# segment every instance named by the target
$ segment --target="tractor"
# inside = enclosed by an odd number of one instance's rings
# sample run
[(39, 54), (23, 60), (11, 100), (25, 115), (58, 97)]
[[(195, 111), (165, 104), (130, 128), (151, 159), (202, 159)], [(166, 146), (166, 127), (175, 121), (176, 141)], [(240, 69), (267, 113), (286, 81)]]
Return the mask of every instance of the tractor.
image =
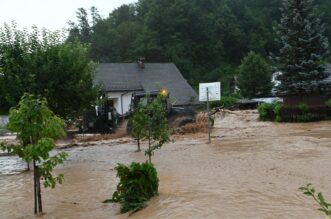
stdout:
[(118, 124), (119, 119), (119, 115), (116, 110), (115, 107), (112, 106), (109, 101), (102, 101), (102, 99), (101, 98), (101, 103), (88, 111), (87, 112), (82, 119), (79, 124), (79, 128), (80, 132), (86, 133), (109, 133), (114, 132)]

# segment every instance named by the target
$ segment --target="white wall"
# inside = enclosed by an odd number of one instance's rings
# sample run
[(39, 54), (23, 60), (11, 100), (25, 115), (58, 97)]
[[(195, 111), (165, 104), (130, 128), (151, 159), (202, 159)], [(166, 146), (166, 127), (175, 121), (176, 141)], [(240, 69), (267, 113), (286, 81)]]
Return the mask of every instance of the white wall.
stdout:
[[(131, 99), (133, 92), (108, 92), (107, 94), (107, 98), (113, 100), (114, 102), (114, 106), (116, 109), (118, 113), (122, 115), (122, 108), (121, 99), (123, 102), (123, 114), (127, 113), (129, 110), (131, 102)], [(122, 99), (121, 97), (122, 95)]]

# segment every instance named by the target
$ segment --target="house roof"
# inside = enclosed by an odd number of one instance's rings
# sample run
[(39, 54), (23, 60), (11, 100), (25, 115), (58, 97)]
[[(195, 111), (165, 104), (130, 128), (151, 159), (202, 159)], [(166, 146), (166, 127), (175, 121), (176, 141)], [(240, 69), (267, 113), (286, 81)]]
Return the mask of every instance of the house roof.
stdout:
[(97, 66), (97, 71), (94, 83), (97, 84), (101, 84), (107, 92), (124, 91), (140, 91), (151, 92), (164, 88), (168, 90), (170, 94), (170, 99), (173, 105), (186, 105), (192, 103), (193, 98), (195, 103), (198, 98), (196, 93), (187, 82), (178, 69), (173, 63), (145, 63), (145, 68), (140, 68), (137, 63), (102, 63)]

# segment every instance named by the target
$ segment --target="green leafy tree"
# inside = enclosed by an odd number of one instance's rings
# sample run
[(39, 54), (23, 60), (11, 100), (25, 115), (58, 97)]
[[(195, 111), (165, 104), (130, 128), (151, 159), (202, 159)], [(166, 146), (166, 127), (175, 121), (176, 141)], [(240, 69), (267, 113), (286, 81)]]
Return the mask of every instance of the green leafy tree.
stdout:
[[(151, 157), (156, 149), (162, 148), (162, 145), (170, 141), (170, 136), (168, 128), (167, 114), (165, 105), (165, 101), (163, 96), (160, 95), (152, 101), (146, 105), (139, 104), (134, 113), (132, 121), (132, 130), (135, 137), (139, 136), (139, 140), (144, 139), (148, 141), (148, 148), (145, 152), (145, 155), (148, 155), (149, 159), (149, 162), (151, 162)], [(138, 148), (139, 151), (139, 145)]]
[(61, 152), (53, 156), (50, 155), (50, 151), (56, 147), (54, 140), (65, 136), (64, 127), (64, 121), (58, 117), (47, 107), (47, 103), (45, 99), (39, 99), (32, 95), (27, 93), (23, 95), (17, 107), (10, 110), (9, 121), (7, 126), (10, 131), (17, 133), (18, 138), (20, 141), (18, 145), (6, 146), (2, 145), (8, 152), (16, 154), (21, 158), (28, 163), (33, 162), (34, 178), (34, 193), (35, 205), (34, 209), (35, 215), (37, 212), (42, 213), (42, 205), (40, 179), (43, 178), (43, 182), (44, 186), (54, 188), (57, 183), (63, 183), (63, 173), (55, 177), (52, 173), (53, 169), (59, 164), (63, 163), (67, 156), (66, 152)]
[(328, 54), (328, 40), (324, 35), (325, 27), (318, 15), (318, 12), (313, 0), (283, 0), (283, 5), (281, 9), (281, 20), (279, 24), (276, 28), (277, 40), (280, 48), (278, 57), (275, 59), (279, 66), (279, 70), (283, 73), (278, 76), (281, 83), (278, 87), (278, 92), (286, 94), (307, 94), (319, 92), (324, 88), (320, 82), (327, 77), (327, 73), (325, 71), (325, 60)]
[(242, 96), (250, 98), (255, 97), (264, 96), (270, 94), (272, 86), (271, 77), (271, 68), (269, 64), (265, 61), (263, 57), (251, 51), (243, 60), (239, 68), (239, 75), (238, 79), (239, 83), (239, 86)]
[(146, 110), (146, 114), (148, 115), (146, 125), (144, 129), (144, 135), (145, 137), (148, 141), (148, 148), (145, 152), (145, 154), (149, 156), (149, 161), (151, 164), (151, 157), (154, 153), (155, 150), (160, 148), (166, 143), (170, 141), (170, 136), (168, 126), (167, 114), (165, 106), (165, 102), (164, 97), (159, 95), (153, 102), (147, 105)]
[(325, 104), (330, 110), (331, 108), (331, 99), (329, 99), (329, 100), (325, 102)]
[(92, 19), (93, 19), (92, 24), (90, 23), (87, 10), (83, 8), (78, 8), (76, 12), (76, 17), (78, 21), (78, 24), (75, 23), (71, 21), (68, 22), (69, 26), (70, 26), (69, 31), (69, 35), (67, 41), (72, 42), (78, 40), (83, 43), (89, 43), (91, 38), (92, 30), (91, 24), (92, 25), (93, 25), (100, 19), (101, 19), (97, 9), (95, 7), (91, 7), (91, 10), (90, 8)]
[(0, 102), (0, 107), (2, 111), (8, 111), (10, 107), (16, 106), (23, 94), (27, 92), (45, 97), (49, 102), (49, 106), (53, 112), (65, 118), (76, 115), (89, 106), (96, 98), (96, 88), (93, 87), (93, 82), (95, 67), (88, 57), (88, 48), (77, 41), (70, 43), (64, 43), (64, 38), (60, 32), (50, 32), (46, 30), (40, 31), (36, 28), (30, 33), (24, 30), (18, 30), (14, 24), (11, 26), (5, 24), (0, 30), (0, 67), (2, 75), (0, 78), (1, 89)]
[(5, 23), (4, 27), (0, 29), (0, 65), (1, 73), (0, 82), (1, 86), (0, 105), (2, 111), (7, 113), (10, 107), (16, 106), (24, 92), (29, 92), (32, 90), (33, 82), (33, 74), (31, 74), (25, 69), (21, 66), (27, 66), (30, 62), (30, 58), (28, 55), (28, 46), (27, 46), (29, 39), (23, 32), (16, 29), (16, 25), (14, 22), (11, 27)]
[[(144, 56), (148, 62), (174, 62), (184, 76), (193, 87), (197, 87), (199, 82), (212, 80), (213, 78), (232, 81), (234, 76), (220, 70), (226, 66), (237, 67), (245, 55), (252, 50), (265, 57), (271, 52), (277, 51), (277, 45), (274, 39), (273, 25), (280, 17), (281, 0), (228, 0), (212, 1), (190, 0), (170, 0), (166, 1), (140, 0), (133, 4), (123, 5), (110, 12), (108, 17), (96, 19), (96, 22), (89, 22), (90, 34), (88, 43), (91, 43), (90, 58), (100, 62), (136, 62), (138, 57)], [(329, 0), (318, 0), (320, 7), (316, 10), (320, 13), (325, 13), (322, 19), (326, 23), (327, 37), (331, 40), (331, 4)], [(68, 38), (75, 39), (82, 39), (82, 20), (78, 16), (77, 25), (73, 25), (70, 31), (79, 35), (73, 38), (71, 33)], [(228, 89), (228, 81), (225, 81), (224, 88)]]
[(87, 54), (89, 50), (77, 41), (72, 43), (60, 44), (51, 47), (44, 51), (43, 50), (36, 52), (36, 55), (32, 62), (33, 72), (35, 72), (35, 88), (32, 93), (43, 96), (48, 100), (50, 108), (57, 114), (64, 118), (73, 117), (79, 115), (95, 101), (97, 92), (97, 87), (93, 87), (93, 82), (95, 70), (95, 64), (89, 60)]
[(134, 43), (140, 31), (140, 23), (136, 21), (136, 16), (137, 12), (134, 4), (130, 4), (128, 5), (123, 5), (116, 9), (110, 13), (109, 18), (101, 20), (93, 26), (93, 33), (91, 39), (91, 45), (90, 56), (94, 59), (102, 61), (121, 62), (131, 62), (136, 61), (137, 57), (142, 54), (136, 56), (133, 52), (135, 47)]
[(140, 103), (139, 103), (133, 113), (131, 118), (130, 119), (130, 123), (131, 129), (130, 131), (131, 135), (137, 139), (137, 151), (139, 151), (141, 150), (140, 146), (140, 142), (143, 137), (144, 139), (144, 130), (147, 125), (148, 119), (148, 115), (146, 112), (146, 107), (145, 107)]

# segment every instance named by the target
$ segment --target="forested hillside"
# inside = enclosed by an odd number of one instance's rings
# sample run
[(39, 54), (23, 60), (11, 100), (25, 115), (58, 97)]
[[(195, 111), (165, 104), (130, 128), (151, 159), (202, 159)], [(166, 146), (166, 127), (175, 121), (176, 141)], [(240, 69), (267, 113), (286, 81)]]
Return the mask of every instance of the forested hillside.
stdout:
[[(136, 4), (124, 5), (111, 12), (107, 18), (101, 18), (98, 14), (97, 9), (93, 8), (89, 11), (80, 8), (77, 12), (77, 21), (71, 22), (68, 42), (77, 38), (85, 43), (90, 43), (90, 55), (92, 59), (101, 62), (135, 62), (139, 56), (145, 56), (147, 62), (174, 62), (191, 84), (195, 86), (201, 81), (208, 81), (221, 80), (226, 93), (232, 92), (234, 76), (242, 59), (251, 51), (259, 54), (268, 60), (269, 53), (276, 51), (275, 37), (273, 28), (280, 18), (280, 12), (281, 0), (153, 0), (139, 0)], [(316, 0), (318, 8), (327, 27), (326, 35), (331, 40), (331, 0)]]

